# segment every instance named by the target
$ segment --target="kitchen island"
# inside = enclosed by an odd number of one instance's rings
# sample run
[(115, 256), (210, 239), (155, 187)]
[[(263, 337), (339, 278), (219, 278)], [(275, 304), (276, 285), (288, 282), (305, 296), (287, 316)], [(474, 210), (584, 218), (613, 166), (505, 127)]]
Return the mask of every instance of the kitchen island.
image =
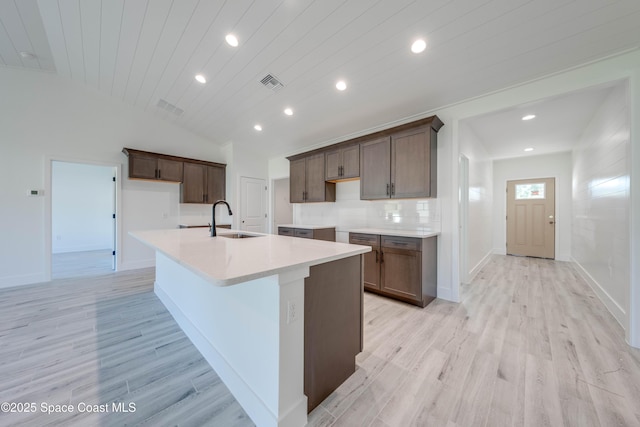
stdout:
[[(156, 250), (156, 273), (155, 292), (186, 334), (221, 378), (254, 422), (260, 426), (305, 426), (312, 398), (308, 404), (306, 394), (326, 396), (328, 384), (313, 385), (328, 378), (322, 370), (349, 359), (355, 369), (355, 354), (361, 350), (362, 312), (362, 254), (371, 250), (366, 246), (247, 233), (257, 237), (239, 237), (237, 231), (220, 229), (216, 238), (203, 229), (133, 231), (132, 236)], [(348, 348), (349, 352), (331, 361), (340, 348)], [(348, 375), (350, 367), (332, 370)], [(331, 353), (317, 354), (329, 348)], [(333, 312), (332, 302), (339, 308)]]

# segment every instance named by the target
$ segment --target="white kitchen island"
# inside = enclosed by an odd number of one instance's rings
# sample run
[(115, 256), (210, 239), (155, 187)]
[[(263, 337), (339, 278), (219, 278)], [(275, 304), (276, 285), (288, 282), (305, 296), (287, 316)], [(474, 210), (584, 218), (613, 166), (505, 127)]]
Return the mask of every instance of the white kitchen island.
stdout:
[(305, 280), (312, 266), (361, 255), (371, 250), (364, 246), (270, 235), (235, 239), (221, 236), (236, 231), (219, 229), (217, 237), (210, 237), (207, 229), (132, 231), (132, 236), (156, 250), (156, 271), (155, 292), (186, 334), (218, 374), (247, 413), (258, 426), (305, 426), (307, 419), (307, 399), (304, 393), (304, 348)]

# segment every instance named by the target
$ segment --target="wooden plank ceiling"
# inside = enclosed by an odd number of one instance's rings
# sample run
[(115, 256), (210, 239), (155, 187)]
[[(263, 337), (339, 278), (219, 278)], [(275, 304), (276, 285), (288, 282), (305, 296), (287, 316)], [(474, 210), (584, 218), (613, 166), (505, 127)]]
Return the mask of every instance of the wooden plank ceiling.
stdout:
[[(235, 142), (269, 154), (286, 153), (423, 112), (638, 47), (640, 43), (640, 1), (630, 0), (299, 0), (0, 0), (0, 65), (32, 68), (59, 74), (169, 120), (219, 144)], [(268, 72), (278, 77), (286, 87), (275, 93), (258, 83)], [(428, 42), (426, 51), (418, 55), (411, 53), (410, 44), (420, 36)], [(184, 111), (178, 115), (157, 107), (160, 98)], [(224, 42), (227, 33), (234, 33), (240, 41), (236, 49)], [(348, 88), (343, 93), (334, 89), (337, 79), (347, 80)], [(196, 73), (203, 73), (209, 81), (204, 86), (193, 79)], [(287, 105), (295, 111), (293, 117), (282, 114)], [(32, 52), (36, 58), (23, 58), (19, 52)], [(256, 132), (252, 126), (259, 123), (264, 131)]]

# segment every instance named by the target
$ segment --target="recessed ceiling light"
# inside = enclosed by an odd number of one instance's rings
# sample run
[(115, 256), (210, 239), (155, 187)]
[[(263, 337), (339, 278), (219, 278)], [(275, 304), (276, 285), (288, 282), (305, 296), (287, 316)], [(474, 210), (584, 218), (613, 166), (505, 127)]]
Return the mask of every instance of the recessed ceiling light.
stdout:
[(526, 152), (530, 152), (534, 150), (534, 148), (528, 147), (529, 148), (525, 148), (524, 151)]
[(262, 126), (258, 124), (256, 124), (255, 126), (254, 124), (254, 129), (257, 131), (262, 131)]
[(531, 120), (535, 118), (537, 116), (533, 114), (528, 114), (530, 115), (526, 115), (522, 117), (522, 120), (525, 121)]
[(232, 34), (227, 34), (229, 35), (226, 35), (225, 39), (228, 44), (233, 47), (237, 47), (239, 43), (237, 38), (236, 36)]
[(341, 80), (336, 83), (336, 88), (341, 91), (344, 91), (347, 87), (347, 85), (345, 81)]
[(197, 74), (195, 77), (196, 81), (203, 84), (207, 81), (204, 75), (200, 74)]
[(293, 110), (290, 108), (285, 108), (284, 111), (285, 114), (289, 116), (292, 116), (293, 114)]
[(30, 52), (26, 51), (20, 51), (19, 54), (22, 58), (33, 60), (31, 59), (36, 59), (37, 57), (36, 55)]
[(411, 47), (411, 51), (414, 53), (420, 53), (424, 51), (426, 47), (426, 43), (423, 39), (419, 39), (415, 41), (414, 42)]

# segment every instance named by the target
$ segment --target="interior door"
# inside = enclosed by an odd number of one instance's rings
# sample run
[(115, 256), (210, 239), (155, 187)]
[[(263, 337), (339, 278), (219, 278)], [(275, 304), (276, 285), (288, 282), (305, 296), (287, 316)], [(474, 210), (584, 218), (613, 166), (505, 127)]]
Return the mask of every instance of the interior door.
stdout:
[(262, 179), (241, 177), (240, 182), (241, 201), (240, 206), (240, 229), (242, 230), (262, 233), (266, 232), (266, 222), (267, 218), (266, 207), (266, 181)]
[(543, 178), (541, 179), (517, 180), (507, 182), (507, 254), (512, 255), (526, 256), (555, 259), (555, 178)]
[(293, 224), (293, 206), (290, 202), (290, 196), (289, 192), (290, 182), (289, 178), (284, 178), (273, 181), (274, 206), (273, 229), (274, 234), (278, 234), (278, 224)]

